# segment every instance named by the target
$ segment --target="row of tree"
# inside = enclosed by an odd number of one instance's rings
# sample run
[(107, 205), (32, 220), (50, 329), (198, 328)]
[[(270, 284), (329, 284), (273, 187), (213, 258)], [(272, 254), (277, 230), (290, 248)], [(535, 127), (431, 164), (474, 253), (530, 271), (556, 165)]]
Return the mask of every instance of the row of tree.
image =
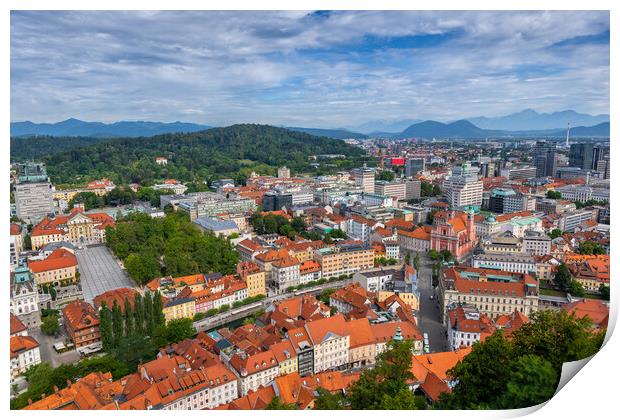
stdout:
[(260, 235), (277, 233), (286, 236), (292, 239), (306, 231), (306, 224), (301, 216), (289, 219), (281, 215), (270, 213), (261, 214), (260, 212), (255, 212), (250, 218), (250, 223), (256, 233)]
[(145, 336), (153, 336), (158, 328), (165, 325), (165, 321), (163, 313), (163, 303), (159, 290), (153, 294), (146, 292), (143, 298), (138, 292), (133, 302), (126, 298), (123, 304), (124, 310), (121, 310), (120, 306), (116, 300), (110, 310), (105, 302), (102, 303), (99, 314), (100, 318), (100, 329), (103, 348), (106, 352), (116, 348), (120, 345), (123, 338), (134, 334)]

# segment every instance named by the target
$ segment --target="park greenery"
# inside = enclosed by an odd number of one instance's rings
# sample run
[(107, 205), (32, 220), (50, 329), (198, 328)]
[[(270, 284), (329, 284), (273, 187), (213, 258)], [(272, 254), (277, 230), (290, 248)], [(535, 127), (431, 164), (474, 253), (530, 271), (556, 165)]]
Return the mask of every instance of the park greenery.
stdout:
[[(278, 166), (287, 165), (294, 173), (317, 171), (307, 157), (325, 154), (336, 154), (348, 156), (342, 163), (343, 167), (331, 162), (339, 170), (360, 166), (364, 154), (363, 150), (336, 139), (315, 136), (266, 125), (241, 124), (222, 128), (215, 128), (200, 132), (164, 134), (147, 138), (120, 138), (101, 140), (64, 139), (61, 147), (55, 147), (57, 138), (35, 138), (12, 140), (12, 161), (33, 157), (29, 153), (35, 146), (45, 152), (37, 151), (37, 156), (46, 163), (49, 175), (54, 183), (82, 183), (93, 179), (108, 178), (118, 185), (134, 183), (148, 186), (161, 179), (175, 179), (185, 182), (209, 182), (220, 177), (229, 177), (241, 182), (253, 171), (268, 175), (274, 174)], [(154, 159), (159, 156), (168, 156), (168, 165), (157, 165)]]
[(60, 328), (59, 323), (59, 316), (57, 315), (51, 314), (46, 316), (42, 317), (41, 331), (45, 334), (50, 336), (54, 335), (59, 332)]
[(392, 181), (395, 179), (395, 175), (394, 172), (390, 171), (381, 171), (377, 177), (377, 180), (386, 181)]
[(306, 231), (306, 225), (302, 217), (297, 217), (290, 219), (278, 214), (270, 213), (266, 213), (262, 214), (256, 211), (250, 218), (250, 223), (256, 233), (260, 235), (277, 233), (289, 237), (289, 239), (293, 239), (298, 235), (300, 235)]
[(374, 259), (375, 266), (389, 266), (394, 265), (398, 263), (398, 260), (394, 258), (390, 258), (380, 257)]
[(238, 254), (226, 238), (217, 237), (211, 233), (203, 232), (183, 214), (172, 212), (162, 218), (152, 218), (145, 214), (131, 214), (117, 222), (116, 227), (108, 227), (106, 231), (107, 244), (118, 258), (122, 260), (129, 274), (138, 284), (142, 285), (153, 279), (163, 276), (180, 276), (198, 273), (217, 272), (228, 274), (234, 273), (238, 259)]
[(561, 199), (562, 197), (561, 192), (552, 190), (548, 190), (546, 194), (546, 198), (553, 199)]
[(497, 331), (483, 342), (474, 344), (472, 352), (447, 372), (456, 384), (451, 393), (441, 395), (439, 402), (435, 407), (442, 409), (498, 409), (521, 408), (541, 404), (552, 397), (558, 384), (563, 363), (579, 360), (590, 356), (597, 352), (603, 342), (605, 331), (592, 331), (589, 318), (578, 318), (564, 311), (543, 310), (532, 314), (530, 323), (524, 325), (509, 337), (505, 337), (501, 331)]

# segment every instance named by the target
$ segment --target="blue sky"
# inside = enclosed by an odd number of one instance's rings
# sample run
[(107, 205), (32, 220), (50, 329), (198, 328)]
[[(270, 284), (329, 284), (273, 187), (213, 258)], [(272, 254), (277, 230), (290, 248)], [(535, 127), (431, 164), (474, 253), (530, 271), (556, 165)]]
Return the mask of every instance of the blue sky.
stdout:
[(592, 114), (609, 113), (609, 12), (568, 11), (552, 12), (300, 12), (52, 12), (35, 11), (11, 13), (11, 121), (55, 122), (72, 117), (90, 121), (146, 120), (187, 121), (216, 125), (250, 122), (309, 127), (354, 127), (371, 120), (432, 119), (444, 121), (477, 116), (496, 116), (531, 108), (543, 113), (571, 109)]

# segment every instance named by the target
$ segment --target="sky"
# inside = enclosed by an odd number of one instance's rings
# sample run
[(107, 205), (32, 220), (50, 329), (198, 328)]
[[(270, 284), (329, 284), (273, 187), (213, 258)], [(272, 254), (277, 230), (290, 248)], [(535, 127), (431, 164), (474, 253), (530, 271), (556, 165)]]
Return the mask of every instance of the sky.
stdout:
[(580, 11), (430, 12), (335, 11), (239, 12), (60, 11), (12, 11), (11, 16), (11, 121), (57, 122), (71, 117), (89, 121), (113, 122), (122, 120), (183, 121), (222, 126), (245, 122), (325, 128), (354, 127), (373, 120), (429, 119), (447, 121), (476, 116), (497, 116), (532, 108), (542, 113), (569, 109), (592, 114), (609, 113), (609, 12)]

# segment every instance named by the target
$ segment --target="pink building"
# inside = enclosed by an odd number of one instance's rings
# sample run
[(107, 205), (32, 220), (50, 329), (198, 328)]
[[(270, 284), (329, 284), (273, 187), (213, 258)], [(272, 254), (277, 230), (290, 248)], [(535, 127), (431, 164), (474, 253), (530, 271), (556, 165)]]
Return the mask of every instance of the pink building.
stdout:
[(459, 211), (439, 211), (435, 213), (430, 238), (430, 249), (437, 251), (448, 250), (459, 260), (461, 260), (474, 249), (476, 242), (476, 235), (473, 212), (466, 213)]

